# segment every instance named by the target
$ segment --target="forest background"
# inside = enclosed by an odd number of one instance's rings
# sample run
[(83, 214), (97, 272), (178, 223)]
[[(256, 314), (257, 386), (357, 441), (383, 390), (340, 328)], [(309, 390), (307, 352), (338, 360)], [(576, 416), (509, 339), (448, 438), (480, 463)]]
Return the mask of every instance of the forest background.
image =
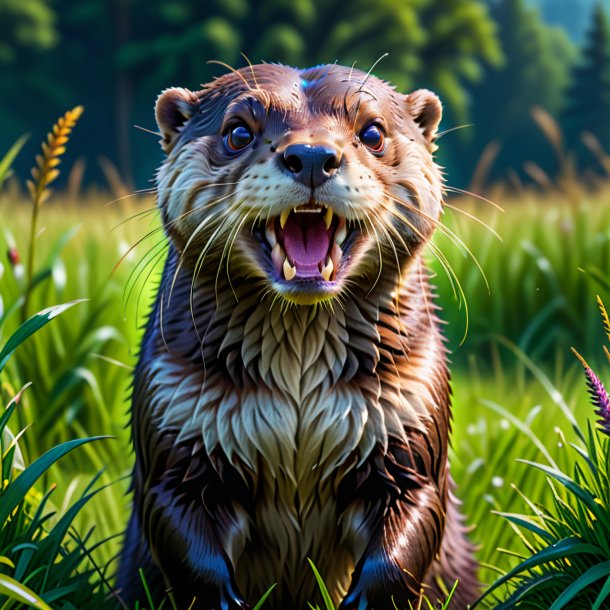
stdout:
[[(438, 92), (445, 103), (444, 129), (461, 128), (443, 141), (441, 157), (453, 185), (466, 186), (473, 180), (479, 161), (484, 160), (485, 178), (515, 182), (532, 179), (539, 169), (552, 176), (559, 166), (555, 153), (532, 117), (532, 108), (542, 107), (558, 121), (583, 171), (599, 171), (599, 162), (582, 140), (582, 133), (592, 132), (605, 150), (610, 150), (610, 36), (605, 12), (610, 6), (609, 0), (414, 0), (369, 2), (361, 0), (260, 0), (206, 0), (198, 3), (187, 0), (0, 0), (0, 129), (2, 143), (8, 144), (24, 133), (42, 133), (64, 109), (80, 102), (88, 110), (71, 144), (71, 154), (86, 161), (85, 183), (102, 183), (115, 168), (127, 186), (144, 186), (161, 158), (153, 138), (133, 126), (155, 130), (152, 107), (159, 92), (170, 85), (196, 89), (224, 69), (207, 61), (216, 59), (234, 66), (244, 65), (243, 52), (254, 62), (275, 61), (303, 67), (334, 61), (368, 70), (383, 53), (389, 53), (375, 68), (375, 73), (392, 81), (402, 91), (426, 86)], [(27, 153), (17, 163), (18, 171), (27, 172)]]

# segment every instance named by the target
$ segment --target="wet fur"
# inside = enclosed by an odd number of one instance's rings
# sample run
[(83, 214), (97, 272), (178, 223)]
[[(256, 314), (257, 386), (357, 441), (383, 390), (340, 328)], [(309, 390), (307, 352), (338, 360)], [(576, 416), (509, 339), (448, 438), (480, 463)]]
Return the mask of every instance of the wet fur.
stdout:
[[(137, 569), (141, 564), (157, 596), (169, 587), (181, 610), (196, 600), (193, 608), (246, 608), (277, 582), (265, 608), (303, 610), (320, 595), (305, 559), (311, 558), (327, 582), (335, 603), (347, 608), (385, 610), (417, 600), (422, 584), (431, 598), (460, 578), (455, 609), (476, 598), (475, 564), (451, 490), (446, 453), (450, 426), (450, 387), (442, 336), (421, 252), (442, 214), (442, 179), (431, 157), (441, 107), (428, 91), (404, 96), (372, 76), (340, 66), (324, 66), (305, 71), (265, 64), (226, 75), (197, 93), (173, 89), (158, 100), (157, 113), (168, 157), (158, 175), (159, 206), (171, 244), (158, 295), (149, 320), (135, 377), (132, 418), (136, 463), (133, 480), (134, 509), (127, 536), (118, 585), (128, 603), (139, 596)], [(340, 174), (316, 190), (315, 197), (362, 227), (332, 299), (304, 305), (289, 288), (276, 284), (250, 230), (257, 221), (279, 214), (287, 202), (306, 202), (311, 195), (277, 170), (277, 156), (291, 141), (328, 141), (345, 152), (347, 161)], [(228, 116), (244, 114), (261, 129), (260, 141), (246, 154), (228, 158), (219, 137)], [(357, 141), (358, 127), (377, 115), (384, 120), (390, 143), (387, 154), (377, 159)]]

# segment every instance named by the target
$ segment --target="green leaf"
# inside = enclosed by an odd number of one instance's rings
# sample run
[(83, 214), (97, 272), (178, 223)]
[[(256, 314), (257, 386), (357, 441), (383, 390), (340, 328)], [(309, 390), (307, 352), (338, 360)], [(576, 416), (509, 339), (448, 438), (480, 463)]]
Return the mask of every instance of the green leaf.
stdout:
[(19, 602), (26, 604), (31, 607), (41, 610), (52, 610), (52, 608), (41, 598), (27, 587), (16, 580), (4, 574), (0, 574), (0, 592), (10, 598)]
[(264, 602), (274, 589), (276, 587), (277, 583), (275, 583), (270, 587), (260, 599), (254, 607), (253, 610), (260, 610)]
[(313, 562), (310, 558), (307, 558), (313, 572), (322, 596), (326, 610), (335, 610), (332, 599), (324, 582), (319, 572)]
[(605, 576), (610, 575), (610, 561), (605, 561), (589, 569), (567, 588), (564, 591), (555, 601), (552, 605), (549, 610), (561, 610), (567, 606), (565, 605), (574, 598), (584, 589), (594, 582)]
[(6, 565), (14, 569), (14, 564), (8, 557), (4, 556), (0, 556), (0, 564)]
[(12, 164), (29, 137), (29, 135), (23, 135), (13, 144), (9, 150), (0, 161), (0, 188), (8, 177)]
[(610, 576), (606, 581), (595, 602), (591, 610), (600, 610), (603, 603), (610, 594)]
[(80, 299), (60, 305), (54, 306), (43, 310), (35, 314), (23, 323), (8, 340), (0, 352), (0, 373), (1, 373), (9, 359), (18, 346), (36, 332), (46, 325), (54, 318), (73, 306), (84, 301), (84, 299)]
[[(548, 588), (557, 586), (558, 573), (551, 573), (543, 576), (539, 576), (519, 587), (508, 599), (497, 605), (493, 606), (494, 610), (514, 610), (518, 602), (526, 598), (532, 591), (536, 591), (538, 594)], [(487, 592), (471, 607), (475, 608), (483, 598), (487, 596)]]
[(548, 543), (551, 543), (555, 538), (545, 530), (533, 522), (528, 518), (522, 515), (506, 513), (497, 513), (501, 516), (520, 527), (522, 527), (537, 535)]
[(578, 538), (570, 537), (561, 540), (555, 544), (545, 548), (524, 561), (497, 580), (493, 584), (477, 602), (481, 600), (500, 586), (519, 574), (537, 566), (574, 555), (579, 554), (587, 554), (596, 555), (600, 553), (600, 549), (593, 545), (581, 542)]
[(0, 527), (4, 527), (6, 521), (13, 511), (24, 498), (28, 491), (34, 484), (49, 468), (53, 464), (74, 449), (86, 443), (109, 437), (92, 437), (90, 438), (72, 440), (52, 448), (26, 468), (7, 488), (4, 493), (0, 496)]
[(593, 494), (587, 489), (579, 485), (567, 475), (559, 470), (542, 464), (525, 460), (517, 460), (534, 467), (542, 471), (551, 477), (555, 479), (581, 501), (597, 518), (603, 521), (604, 515), (600, 513), (600, 507), (595, 501)]

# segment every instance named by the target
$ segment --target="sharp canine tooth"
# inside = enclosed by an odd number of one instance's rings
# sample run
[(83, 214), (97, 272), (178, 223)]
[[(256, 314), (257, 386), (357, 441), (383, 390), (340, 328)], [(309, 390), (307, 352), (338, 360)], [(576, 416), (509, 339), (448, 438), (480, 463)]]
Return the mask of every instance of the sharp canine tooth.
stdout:
[(275, 269), (279, 272), (282, 268), (282, 264), (285, 257), (285, 253), (283, 249), (279, 243), (276, 243), (273, 248), (271, 256)]
[(328, 207), (325, 214), (324, 219), (325, 224), (327, 231), (330, 227), (332, 222), (333, 217), (333, 213), (332, 208)]
[(331, 257), (329, 257), (327, 262), (321, 273), (322, 276), (325, 281), (329, 281), (334, 269), (334, 265)]
[(347, 230), (346, 223), (344, 219), (340, 219), (339, 224), (335, 236), (335, 242), (340, 245), (344, 242), (347, 236)]
[(293, 279), (296, 275), (296, 267), (291, 266), (291, 265), (286, 257), (283, 264), (283, 272), (285, 279), (289, 281)]
[(268, 224), (265, 232), (266, 238), (269, 243), (272, 247), (272, 248), (276, 246), (277, 242), (277, 241), (273, 227), (271, 224)]
[(280, 225), (283, 230), (291, 211), (290, 209), (286, 209), (281, 213), (280, 220)]

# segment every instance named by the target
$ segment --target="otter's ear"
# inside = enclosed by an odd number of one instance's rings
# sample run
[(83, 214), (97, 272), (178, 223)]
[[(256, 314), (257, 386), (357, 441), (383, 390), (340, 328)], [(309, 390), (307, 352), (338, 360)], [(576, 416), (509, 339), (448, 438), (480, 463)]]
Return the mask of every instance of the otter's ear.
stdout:
[(174, 145), (175, 141), (183, 126), (196, 112), (198, 99), (195, 93), (183, 88), (171, 88), (163, 91), (157, 99), (155, 110), (156, 120), (162, 135), (161, 146), (166, 153), (170, 152)]
[(412, 93), (407, 96), (407, 104), (409, 111), (428, 142), (432, 143), (437, 132), (442, 115), (442, 105), (437, 95), (430, 91), (425, 89), (421, 89)]

